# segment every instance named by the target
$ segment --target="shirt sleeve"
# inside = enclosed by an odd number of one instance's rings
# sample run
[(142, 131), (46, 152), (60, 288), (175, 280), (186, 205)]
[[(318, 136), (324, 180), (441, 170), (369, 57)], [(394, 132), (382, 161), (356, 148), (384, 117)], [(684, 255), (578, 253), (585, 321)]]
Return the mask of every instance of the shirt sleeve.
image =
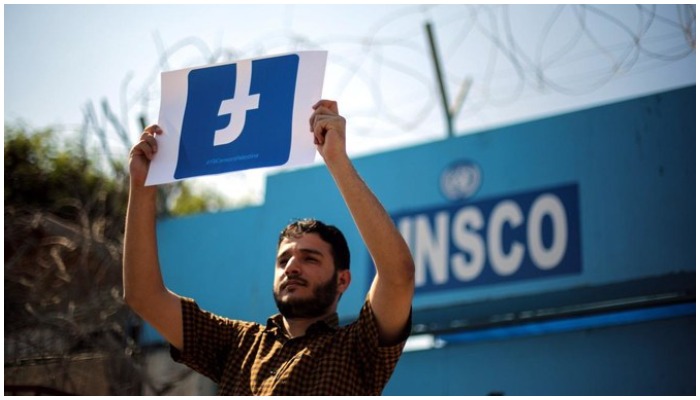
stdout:
[(196, 371), (219, 383), (225, 366), (226, 360), (237, 335), (238, 327), (238, 321), (221, 317), (200, 309), (194, 300), (184, 297), (181, 301), (183, 324), (183, 336), (184, 344), (182, 352), (170, 345), (170, 354), (174, 361), (185, 364)]
[(368, 367), (366, 371), (367, 373), (366, 380), (371, 387), (375, 388), (374, 393), (380, 393), (390, 378), (401, 355), (405, 344), (411, 332), (412, 320), (412, 310), (409, 316), (401, 335), (396, 342), (387, 344), (381, 344), (379, 340), (379, 332), (377, 322), (370, 303), (368, 299), (364, 303), (355, 327), (359, 340), (355, 341), (359, 356), (364, 359), (361, 361)]

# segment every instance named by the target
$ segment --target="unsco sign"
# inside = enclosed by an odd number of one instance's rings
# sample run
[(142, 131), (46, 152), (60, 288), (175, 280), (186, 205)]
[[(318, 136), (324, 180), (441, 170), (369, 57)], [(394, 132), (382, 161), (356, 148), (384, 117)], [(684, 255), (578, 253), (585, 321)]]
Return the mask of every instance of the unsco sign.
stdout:
[(578, 185), (572, 184), (563, 186), (481, 201), (453, 203), (447, 206), (406, 212), (392, 216), (395, 222), (412, 251), (416, 265), (416, 292), (468, 286), (474, 286), (581, 272), (581, 260), (578, 195)]

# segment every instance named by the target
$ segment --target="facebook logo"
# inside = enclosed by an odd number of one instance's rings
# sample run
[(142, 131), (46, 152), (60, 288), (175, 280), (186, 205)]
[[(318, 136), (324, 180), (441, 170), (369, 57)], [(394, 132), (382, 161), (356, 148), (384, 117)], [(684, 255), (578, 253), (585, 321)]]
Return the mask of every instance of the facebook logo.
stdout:
[(299, 56), (294, 54), (279, 57), (248, 61), (193, 70), (189, 72), (187, 98), (180, 138), (178, 158), (174, 175), (176, 179), (284, 164), (289, 158), (292, 136), (292, 120)]

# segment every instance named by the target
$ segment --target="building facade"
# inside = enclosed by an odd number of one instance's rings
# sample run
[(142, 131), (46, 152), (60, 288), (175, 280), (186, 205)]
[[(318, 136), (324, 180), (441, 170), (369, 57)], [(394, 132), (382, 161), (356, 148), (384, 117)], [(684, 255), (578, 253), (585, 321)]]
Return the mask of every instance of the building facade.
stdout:
[[(690, 395), (695, 393), (695, 198), (696, 90), (695, 86), (355, 159), (355, 166), (390, 213), (411, 248), (416, 262), (416, 289), (412, 336), (384, 395)], [(196, 299), (202, 308), (232, 318), (262, 322), (276, 311), (272, 297), (275, 249), (278, 231), (293, 218), (314, 217), (335, 225), (345, 232), (351, 249), (353, 282), (339, 305), (340, 320), (349, 321), (357, 315), (372, 277), (373, 266), (333, 181), (323, 164), (268, 176), (265, 204), (238, 210), (160, 221), (158, 227), (160, 257), (166, 285), (179, 294)], [(163, 340), (149, 327), (142, 337), (143, 344), (157, 347)]]

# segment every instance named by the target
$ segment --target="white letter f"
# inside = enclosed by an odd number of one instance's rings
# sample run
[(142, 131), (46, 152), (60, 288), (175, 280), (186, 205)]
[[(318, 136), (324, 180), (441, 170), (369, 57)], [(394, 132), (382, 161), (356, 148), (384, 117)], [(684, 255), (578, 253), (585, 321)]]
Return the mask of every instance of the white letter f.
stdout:
[(230, 114), (230, 120), (228, 125), (222, 129), (216, 130), (214, 137), (214, 146), (222, 145), (230, 143), (237, 139), (241, 134), (245, 124), (246, 114), (248, 110), (258, 109), (259, 105), (259, 100), (260, 94), (249, 94), (252, 74), (252, 62), (248, 60), (242, 62), (238, 62), (236, 66), (236, 78), (235, 89), (233, 98), (222, 101), (219, 111), (219, 116)]

